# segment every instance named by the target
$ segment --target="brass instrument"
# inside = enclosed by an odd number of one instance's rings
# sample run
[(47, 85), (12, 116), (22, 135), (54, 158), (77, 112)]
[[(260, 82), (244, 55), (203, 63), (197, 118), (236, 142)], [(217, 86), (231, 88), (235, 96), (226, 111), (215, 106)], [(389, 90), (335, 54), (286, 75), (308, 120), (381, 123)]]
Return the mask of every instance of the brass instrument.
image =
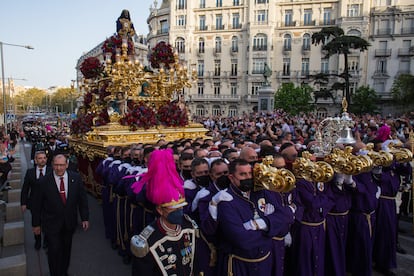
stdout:
[(270, 190), (276, 192), (288, 192), (292, 190), (295, 186), (296, 179), (293, 173), (286, 169), (278, 169), (272, 166), (273, 162), (273, 156), (266, 156), (261, 163), (256, 163), (253, 169), (254, 183), (254, 190), (257, 191), (265, 189)]
[(332, 166), (328, 163), (324, 161), (317, 161), (315, 162), (310, 159), (312, 155), (306, 151), (302, 153), (302, 157), (298, 157), (293, 164), (293, 171), (294, 175), (298, 178), (302, 178), (308, 181), (313, 182), (329, 182), (334, 176), (334, 170)]

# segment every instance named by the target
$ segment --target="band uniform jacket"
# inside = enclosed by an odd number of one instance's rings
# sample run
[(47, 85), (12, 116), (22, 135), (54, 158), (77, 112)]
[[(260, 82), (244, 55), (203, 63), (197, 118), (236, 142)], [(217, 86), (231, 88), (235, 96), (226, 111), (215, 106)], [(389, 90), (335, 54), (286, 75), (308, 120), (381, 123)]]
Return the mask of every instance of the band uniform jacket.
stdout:
[[(151, 276), (162, 276), (174, 275), (189, 276), (194, 275), (194, 268), (195, 244), (198, 237), (198, 226), (186, 214), (183, 220), (182, 228), (178, 235), (172, 236), (167, 234), (161, 225), (160, 219), (158, 219), (146, 227), (139, 236), (137, 234), (138, 240), (132, 237), (131, 244), (131, 248), (133, 252), (140, 251), (138, 255), (134, 253), (138, 258), (134, 258), (132, 269), (132, 276), (144, 275)], [(144, 243), (147, 246), (141, 247)], [(135, 244), (135, 251), (133, 248)]]
[(39, 188), (35, 195), (35, 199), (32, 203), (32, 226), (34, 227), (42, 225), (42, 230), (46, 233), (54, 233), (58, 232), (62, 229), (75, 230), (78, 222), (77, 217), (78, 209), (82, 221), (89, 221), (89, 214), (87, 196), (81, 176), (75, 172), (67, 170), (68, 178), (68, 189), (66, 197), (66, 204), (63, 203), (55, 180), (53, 172), (46, 174), (39, 182)]
[[(34, 196), (35, 193), (38, 188), (38, 181), (39, 181), (36, 177), (36, 173), (38, 168), (36, 165), (36, 167), (28, 169), (25, 175), (21, 193), (21, 205), (26, 205), (28, 209), (31, 209), (31, 201)], [(46, 166), (46, 171), (45, 175), (51, 172), (52, 168), (48, 166)]]

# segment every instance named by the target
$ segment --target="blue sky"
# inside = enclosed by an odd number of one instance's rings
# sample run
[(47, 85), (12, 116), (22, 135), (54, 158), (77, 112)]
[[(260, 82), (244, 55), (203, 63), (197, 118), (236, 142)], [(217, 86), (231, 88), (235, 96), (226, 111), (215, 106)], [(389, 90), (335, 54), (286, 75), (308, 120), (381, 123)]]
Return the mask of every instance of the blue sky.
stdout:
[[(52, 86), (70, 86), (71, 80), (76, 78), (75, 67), (79, 57), (113, 34), (116, 30), (116, 20), (124, 8), (130, 11), (131, 19), (138, 34), (148, 34), (146, 20), (149, 14), (149, 8), (154, 0), (22, 0), (3, 0), (0, 5), (0, 41), (6, 43), (34, 46), (35, 50), (3, 45), (5, 78), (11, 77), (15, 79), (15, 85), (30, 86), (46, 89)], [(25, 81), (16, 79), (27, 79)]]

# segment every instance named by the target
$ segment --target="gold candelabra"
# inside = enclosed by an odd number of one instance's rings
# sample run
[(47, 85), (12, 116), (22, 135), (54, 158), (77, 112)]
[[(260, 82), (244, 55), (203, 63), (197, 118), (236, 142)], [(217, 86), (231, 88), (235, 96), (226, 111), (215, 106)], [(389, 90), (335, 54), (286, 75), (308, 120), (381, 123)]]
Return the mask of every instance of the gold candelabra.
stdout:
[(338, 144), (353, 144), (356, 142), (352, 135), (351, 129), (354, 125), (354, 123), (347, 112), (348, 102), (347, 104), (346, 98), (343, 98), (342, 105), (343, 112), (341, 117), (328, 117), (321, 121), (318, 127), (315, 137), (317, 143), (315, 145), (312, 149), (317, 157), (323, 157), (328, 154), (331, 153), (333, 148)]
[[(175, 61), (168, 71), (161, 67), (157, 72), (145, 71), (145, 67), (136, 59), (132, 56), (127, 56), (128, 49), (127, 38), (123, 38), (121, 49), (116, 49), (115, 61), (112, 60), (112, 53), (107, 53), (105, 59), (105, 72), (109, 81), (108, 91), (111, 92), (111, 96), (112, 100), (116, 99), (116, 95), (120, 92), (124, 93), (125, 99), (132, 100), (139, 102), (149, 102), (158, 108), (160, 104), (173, 100), (174, 96), (178, 97), (184, 87), (190, 88), (195, 80), (196, 82), (197, 76), (194, 68), (189, 76), (187, 66), (182, 66), (179, 62), (177, 53), (173, 56)], [(142, 90), (144, 83), (147, 88), (144, 95)]]

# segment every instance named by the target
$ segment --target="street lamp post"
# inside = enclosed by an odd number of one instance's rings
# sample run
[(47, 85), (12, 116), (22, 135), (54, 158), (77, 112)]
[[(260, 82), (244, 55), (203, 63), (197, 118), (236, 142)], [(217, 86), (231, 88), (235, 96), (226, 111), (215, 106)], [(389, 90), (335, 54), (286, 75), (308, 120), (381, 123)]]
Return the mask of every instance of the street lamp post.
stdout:
[(4, 62), (3, 49), (3, 45), (21, 47), (32, 50), (35, 49), (31, 46), (25, 45), (12, 44), (3, 42), (0, 41), (0, 49), (1, 61), (2, 81), (3, 104), (4, 122), (5, 133), (7, 136), (7, 106), (6, 99), (5, 80)]

